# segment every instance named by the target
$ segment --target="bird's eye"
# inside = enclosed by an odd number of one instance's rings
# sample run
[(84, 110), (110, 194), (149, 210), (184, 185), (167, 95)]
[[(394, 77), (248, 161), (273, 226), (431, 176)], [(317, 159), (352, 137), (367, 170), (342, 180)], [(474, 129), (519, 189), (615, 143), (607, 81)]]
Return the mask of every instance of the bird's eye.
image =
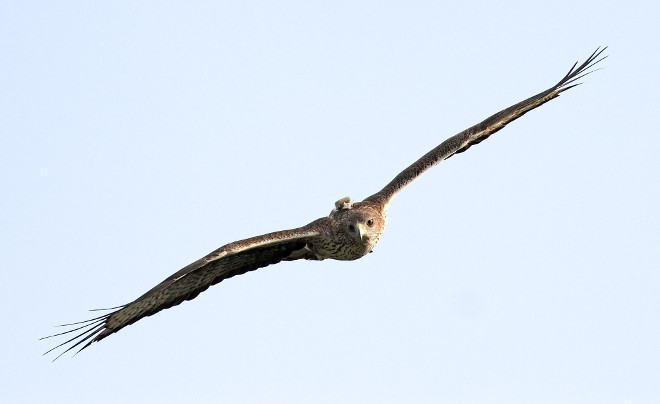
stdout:
[(356, 230), (356, 229), (355, 225), (351, 224), (349, 224), (348, 228), (350, 232), (354, 233)]
[(372, 219), (370, 219), (366, 222), (367, 226), (372, 227), (374, 223), (374, 220)]

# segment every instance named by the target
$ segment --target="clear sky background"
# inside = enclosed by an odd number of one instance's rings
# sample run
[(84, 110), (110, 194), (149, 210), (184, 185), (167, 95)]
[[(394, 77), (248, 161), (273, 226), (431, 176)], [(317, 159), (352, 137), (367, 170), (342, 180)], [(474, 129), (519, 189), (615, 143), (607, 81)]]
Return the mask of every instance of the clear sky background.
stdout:
[[(0, 213), (2, 353), (0, 401), (4, 403), (339, 403), (658, 403), (660, 398), (660, 237), (658, 149), (660, 9), (657, 1), (504, 1), (494, 2), (383, 1), (187, 1), (101, 2), (5, 1), (0, 6)], [(273, 266), (222, 282), (193, 300), (132, 325), (75, 356), (41, 355), (60, 340), (37, 340), (58, 330), (53, 325), (90, 318), (89, 310), (128, 303), (177, 270), (229, 241), (303, 225), (330, 212), (336, 199), (349, 195), (357, 201), (377, 191), (402, 169), (448, 137), (556, 83), (576, 60), (583, 61), (598, 45), (609, 45), (609, 58), (578, 87), (520, 119), (480, 145), (437, 166), (393, 199), (387, 228), (373, 254), (354, 262), (294, 262)]]

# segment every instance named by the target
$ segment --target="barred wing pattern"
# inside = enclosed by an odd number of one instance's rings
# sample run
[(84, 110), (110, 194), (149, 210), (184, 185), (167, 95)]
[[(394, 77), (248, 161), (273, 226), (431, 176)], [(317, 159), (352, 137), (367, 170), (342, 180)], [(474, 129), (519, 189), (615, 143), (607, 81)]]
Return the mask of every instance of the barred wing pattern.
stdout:
[(84, 343), (78, 352), (86, 348), (92, 343), (100, 340), (143, 318), (157, 313), (162, 310), (175, 306), (186, 300), (192, 300), (211, 286), (231, 277), (286, 260), (303, 258), (314, 259), (304, 253), (307, 243), (319, 235), (322, 218), (301, 228), (276, 232), (228, 244), (218, 249), (178, 271), (132, 302), (108, 310), (115, 310), (110, 313), (88, 320), (62, 326), (78, 326), (73, 329), (43, 338), (49, 338), (79, 331), (74, 337), (58, 345), (45, 353), (46, 354), (64, 345), (72, 344), (56, 358)]
[(444, 141), (438, 146), (423, 156), (400, 173), (380, 191), (364, 200), (377, 203), (385, 208), (394, 196), (406, 186), (419, 177), (425, 172), (442, 161), (456, 154), (463, 152), (472, 146), (481, 142), (513, 121), (530, 111), (557, 97), (563, 92), (580, 84), (575, 82), (591, 72), (591, 68), (607, 57), (600, 57), (607, 47), (596, 49), (585, 62), (580, 65), (576, 62), (565, 76), (554, 86), (542, 92), (503, 110), (493, 115), (481, 122)]

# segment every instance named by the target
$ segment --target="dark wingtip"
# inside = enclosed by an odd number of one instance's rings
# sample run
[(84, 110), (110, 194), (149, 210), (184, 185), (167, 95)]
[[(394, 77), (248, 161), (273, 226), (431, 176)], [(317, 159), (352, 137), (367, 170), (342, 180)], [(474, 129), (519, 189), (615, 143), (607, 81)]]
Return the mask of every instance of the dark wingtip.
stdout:
[(566, 75), (556, 84), (555, 88), (559, 94), (582, 83), (576, 83), (576, 81), (596, 71), (601, 70), (600, 68), (596, 69), (591, 69), (609, 56), (607, 55), (601, 57), (602, 53), (609, 47), (607, 46), (601, 47), (600, 45), (582, 64), (578, 66), (579, 61), (574, 64)]
[[(66, 334), (77, 331), (84, 328), (85, 330), (71, 338), (59, 344), (43, 353), (44, 356), (55, 350), (79, 339), (79, 340), (59, 354), (53, 360), (53, 362), (82, 343), (102, 332), (105, 326), (105, 319), (94, 322), (72, 330), (56, 334), (41, 338), (40, 339), (44, 339)], [(90, 345), (97, 338), (94, 338), (81, 348), (78, 352)]]
[[(74, 336), (43, 353), (44, 356), (61, 347), (73, 343), (53, 359), (53, 361), (87, 341), (79, 350), (75, 352), (74, 356), (93, 343), (102, 339), (106, 336), (112, 333), (106, 327), (107, 320), (116, 311), (86, 320), (77, 322), (58, 325), (57, 327), (68, 327), (75, 326), (75, 328), (43, 337), (38, 340), (44, 340), (80, 331)], [(125, 305), (107, 309), (95, 309), (90, 311), (112, 310), (124, 308)]]

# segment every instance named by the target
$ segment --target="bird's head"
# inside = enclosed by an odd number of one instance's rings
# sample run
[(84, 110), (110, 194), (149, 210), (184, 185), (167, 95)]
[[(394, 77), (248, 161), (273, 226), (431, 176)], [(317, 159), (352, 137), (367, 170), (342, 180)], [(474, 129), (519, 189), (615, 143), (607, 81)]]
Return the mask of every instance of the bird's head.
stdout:
[(342, 204), (336, 204), (337, 208), (331, 212), (330, 217), (333, 218), (336, 226), (336, 231), (344, 234), (344, 238), (351, 246), (356, 255), (354, 259), (358, 258), (370, 252), (375, 246), (384, 230), (385, 224), (385, 218), (381, 211), (377, 206), (366, 202), (352, 203), (346, 197)]

